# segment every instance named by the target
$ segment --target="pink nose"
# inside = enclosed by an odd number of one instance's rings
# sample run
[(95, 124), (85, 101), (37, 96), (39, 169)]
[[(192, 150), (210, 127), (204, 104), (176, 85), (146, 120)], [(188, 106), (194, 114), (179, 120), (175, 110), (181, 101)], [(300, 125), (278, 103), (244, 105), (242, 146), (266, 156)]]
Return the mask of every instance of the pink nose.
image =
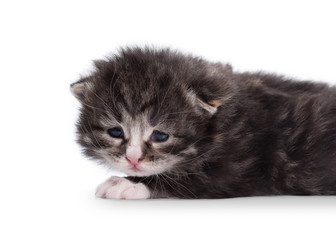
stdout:
[(129, 146), (126, 152), (126, 158), (133, 166), (137, 166), (139, 164), (139, 160), (141, 160), (142, 154), (142, 152), (140, 146)]
[(133, 158), (129, 156), (126, 156), (126, 160), (130, 162), (133, 166), (137, 166), (139, 163), (139, 159), (137, 158)]

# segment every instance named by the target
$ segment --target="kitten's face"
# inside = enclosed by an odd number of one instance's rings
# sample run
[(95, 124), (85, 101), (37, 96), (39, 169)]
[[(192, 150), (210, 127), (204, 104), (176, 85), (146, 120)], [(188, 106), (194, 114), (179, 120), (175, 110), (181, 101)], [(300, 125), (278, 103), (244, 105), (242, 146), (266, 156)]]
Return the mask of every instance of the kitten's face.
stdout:
[(183, 168), (199, 155), (200, 151), (198, 147), (206, 135), (209, 120), (212, 114), (217, 110), (218, 102), (206, 103), (198, 98), (187, 82), (189, 76), (187, 72), (170, 65), (129, 53), (118, 59), (108, 62), (97, 62), (97, 71), (90, 76), (72, 85), (72, 91), (82, 104), (81, 115), (78, 124), (79, 143), (84, 147), (85, 154), (91, 157), (99, 159), (113, 168), (132, 176), (148, 176), (163, 173), (169, 171), (178, 171), (179, 167)]
[(132, 116), (124, 109), (120, 109), (121, 113), (121, 118), (118, 122), (111, 114), (108, 118), (101, 116), (98, 121), (99, 127), (92, 133), (87, 135), (86, 141), (91, 144), (91, 148), (97, 156), (101, 158), (113, 168), (132, 176), (147, 176), (164, 172), (172, 168), (175, 164), (183, 159), (186, 155), (197, 154), (196, 149), (192, 147), (187, 147), (187, 149), (181, 148), (185, 144), (176, 127), (172, 122), (159, 122), (156, 124), (151, 124), (151, 116), (147, 109), (143, 113)]

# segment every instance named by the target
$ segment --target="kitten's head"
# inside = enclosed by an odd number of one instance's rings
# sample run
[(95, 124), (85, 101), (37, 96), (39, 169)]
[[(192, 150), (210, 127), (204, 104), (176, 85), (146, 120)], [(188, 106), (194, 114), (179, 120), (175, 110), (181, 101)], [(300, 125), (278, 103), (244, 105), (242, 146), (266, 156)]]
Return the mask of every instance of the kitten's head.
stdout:
[(187, 56), (168, 50), (158, 50), (133, 48), (121, 50), (119, 54), (105, 60), (95, 62), (96, 69), (90, 76), (86, 77), (71, 85), (72, 92), (82, 104), (80, 118), (77, 124), (78, 141), (84, 148), (84, 152), (87, 156), (101, 160), (113, 168), (132, 176), (147, 176), (185, 168), (193, 162), (197, 161), (204, 152), (207, 146), (214, 141), (213, 122), (220, 107), (229, 96), (230, 87), (225, 82), (225, 75), (230, 73), (230, 67), (219, 64), (213, 64), (191, 56)]

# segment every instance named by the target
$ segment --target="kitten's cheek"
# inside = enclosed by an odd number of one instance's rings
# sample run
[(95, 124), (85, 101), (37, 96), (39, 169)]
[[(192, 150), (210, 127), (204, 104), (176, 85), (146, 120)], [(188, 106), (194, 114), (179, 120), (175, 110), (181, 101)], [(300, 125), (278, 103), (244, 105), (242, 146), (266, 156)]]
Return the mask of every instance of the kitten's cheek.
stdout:
[(127, 199), (131, 200), (140, 199), (148, 199), (150, 196), (150, 192), (147, 186), (146, 186), (142, 183), (134, 183), (126, 179), (121, 177), (117, 177), (113, 176), (105, 182), (98, 186), (97, 190), (96, 191), (96, 196), (100, 198), (117, 199)]

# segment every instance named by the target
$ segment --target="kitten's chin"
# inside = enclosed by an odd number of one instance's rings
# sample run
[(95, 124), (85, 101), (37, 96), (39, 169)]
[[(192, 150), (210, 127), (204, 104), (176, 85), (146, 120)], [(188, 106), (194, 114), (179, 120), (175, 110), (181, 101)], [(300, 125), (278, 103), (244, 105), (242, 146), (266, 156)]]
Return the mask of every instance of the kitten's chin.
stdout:
[(146, 173), (136, 172), (130, 173), (132, 172), (126, 172), (124, 173), (128, 176), (139, 177), (147, 177), (153, 175), (153, 174)]
[(129, 176), (145, 177), (148, 176), (157, 175), (162, 173), (166, 171), (168, 169), (161, 167), (155, 167), (141, 166), (141, 165), (137, 167), (127, 167), (122, 170), (123, 172)]
[(156, 174), (156, 173), (140, 167), (131, 167), (124, 169), (124, 173), (130, 176), (134, 176), (143, 177), (152, 175)]
[(106, 162), (111, 168), (122, 172), (129, 176), (144, 177), (153, 175), (157, 175), (167, 171), (171, 166), (164, 165), (160, 164), (154, 165), (154, 166), (150, 164), (144, 164), (142, 163), (136, 166), (133, 166), (125, 161), (117, 161), (107, 160)]

